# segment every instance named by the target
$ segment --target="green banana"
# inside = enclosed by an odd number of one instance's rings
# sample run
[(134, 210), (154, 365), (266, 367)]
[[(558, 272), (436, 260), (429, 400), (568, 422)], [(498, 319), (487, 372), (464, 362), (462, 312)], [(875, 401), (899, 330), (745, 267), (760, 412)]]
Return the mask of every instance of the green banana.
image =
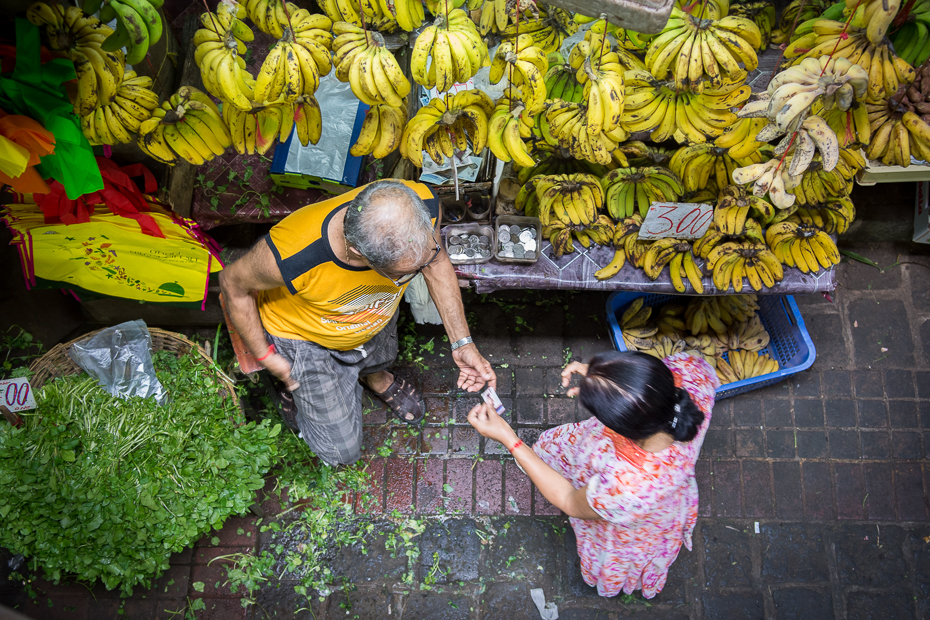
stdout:
[(116, 12), (118, 20), (123, 23), (130, 37), (130, 44), (126, 58), (126, 63), (133, 65), (142, 61), (146, 56), (150, 43), (149, 32), (139, 13), (119, 0), (110, 0), (110, 4)]
[(121, 20), (117, 20), (116, 28), (113, 33), (108, 36), (100, 45), (101, 49), (108, 52), (113, 52), (128, 46), (131, 40), (129, 32)]
[(149, 32), (149, 46), (153, 45), (162, 37), (163, 27), (161, 17), (156, 9), (146, 0), (119, 0), (124, 4), (136, 11), (142, 18)]

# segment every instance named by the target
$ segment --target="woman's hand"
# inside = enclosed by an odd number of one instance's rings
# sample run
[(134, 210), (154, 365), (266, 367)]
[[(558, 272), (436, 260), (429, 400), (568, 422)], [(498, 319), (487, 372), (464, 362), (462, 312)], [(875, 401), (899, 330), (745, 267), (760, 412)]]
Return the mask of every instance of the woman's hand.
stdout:
[[(588, 364), (584, 364), (580, 362), (574, 361), (569, 364), (561, 373), (562, 383), (562, 387), (568, 387), (571, 382), (572, 374), (579, 374), (585, 377), (588, 371)], [(577, 396), (579, 392), (579, 388), (575, 387), (568, 390), (567, 395), (571, 397)]]
[(494, 410), (485, 403), (481, 403), (473, 408), (468, 414), (467, 418), (469, 422), (481, 435), (499, 442), (509, 449), (517, 440), (516, 434), (507, 422)]

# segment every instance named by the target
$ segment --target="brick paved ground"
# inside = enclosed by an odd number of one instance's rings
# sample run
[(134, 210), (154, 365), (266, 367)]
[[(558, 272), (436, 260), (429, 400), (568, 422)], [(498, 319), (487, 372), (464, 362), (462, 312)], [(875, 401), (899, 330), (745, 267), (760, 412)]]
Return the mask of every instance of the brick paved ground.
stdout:
[[(532, 487), (500, 445), (477, 437), (463, 417), (478, 398), (455, 391), (451, 357), (436, 328), (419, 328), (422, 338), (437, 336), (436, 348), (424, 361), (429, 370), (404, 369), (425, 393), (431, 414), (421, 433), (389, 422), (383, 408), (371, 404), (365, 416), (366, 451), (375, 483), (376, 502), (357, 508), (376, 517), (390, 511), (423, 515), (458, 512), (459, 517), (434, 521), (420, 538), (420, 567), (385, 553), (383, 535), (369, 541), (367, 556), (349, 548), (333, 557), (333, 571), (357, 584), (353, 593), (331, 595), (297, 618), (465, 618), (514, 620), (539, 617), (529, 601), (529, 588), (540, 587), (559, 605), (561, 619), (882, 618), (930, 618), (930, 252), (912, 245), (859, 245), (853, 249), (887, 267), (883, 272), (860, 264), (843, 262), (832, 303), (820, 296), (797, 299), (818, 351), (815, 367), (784, 383), (718, 403), (697, 470), (702, 504), (692, 552), (682, 551), (661, 594), (646, 605), (641, 599), (602, 599), (581, 581), (572, 533), (565, 520)], [(484, 299), (469, 295), (467, 310), (473, 313), (475, 341), (497, 369), (500, 392), (521, 438), (530, 444), (544, 428), (581, 419), (585, 415), (558, 385), (558, 373), (567, 358), (583, 359), (611, 347), (603, 318), (606, 294), (579, 294), (560, 297), (503, 293)], [(21, 608), (33, 618), (181, 618), (168, 612), (184, 608), (186, 597), (206, 599), (204, 618), (294, 617), (293, 583), (271, 581), (260, 594), (260, 606), (245, 610), (223, 584), (225, 571), (211, 558), (262, 547), (252, 518), (234, 518), (218, 534), (218, 546), (207, 535), (198, 547), (174, 557), (171, 569), (149, 593), (135, 593), (118, 616), (119, 598), (98, 588), (91, 593), (81, 586), (40, 584), (45, 594)], [(410, 590), (399, 577), (412, 568), (421, 583), (430, 572), (439, 578), (432, 592)], [(17, 589), (0, 585), (0, 599), (10, 605), (26, 601)], [(484, 545), (477, 532), (506, 531), (506, 535)], [(196, 581), (207, 585), (202, 593), (192, 587)], [(518, 316), (534, 329), (521, 328)]]

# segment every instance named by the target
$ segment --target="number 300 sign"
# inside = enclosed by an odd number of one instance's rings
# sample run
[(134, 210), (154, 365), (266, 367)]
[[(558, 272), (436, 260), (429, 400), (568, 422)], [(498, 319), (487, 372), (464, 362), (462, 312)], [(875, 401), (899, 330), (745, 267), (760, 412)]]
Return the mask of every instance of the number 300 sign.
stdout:
[(638, 234), (640, 239), (655, 239), (669, 237), (683, 239), (696, 239), (701, 237), (706, 231), (713, 218), (714, 205), (703, 203), (662, 203), (656, 202), (651, 205)]

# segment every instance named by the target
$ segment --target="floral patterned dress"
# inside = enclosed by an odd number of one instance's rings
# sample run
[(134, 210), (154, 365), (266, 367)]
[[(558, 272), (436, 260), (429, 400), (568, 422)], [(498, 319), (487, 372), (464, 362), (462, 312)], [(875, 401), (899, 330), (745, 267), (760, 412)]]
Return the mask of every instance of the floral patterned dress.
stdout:
[(663, 361), (674, 374), (675, 386), (684, 388), (706, 416), (695, 438), (689, 443), (676, 442), (667, 449), (654, 453), (644, 451), (631, 441), (610, 430), (594, 417), (584, 422), (559, 426), (543, 433), (533, 448), (542, 459), (569, 480), (575, 488), (587, 487), (586, 496), (589, 504), (604, 520), (570, 519), (576, 535), (583, 579), (590, 585), (596, 585), (599, 595), (609, 597), (641, 589), (645, 598), (652, 598), (664, 587), (669, 567), (676, 558), (683, 543), (690, 551), (698, 507), (698, 490), (693, 471), (710, 421), (718, 379), (712, 367), (703, 358), (679, 352)]

